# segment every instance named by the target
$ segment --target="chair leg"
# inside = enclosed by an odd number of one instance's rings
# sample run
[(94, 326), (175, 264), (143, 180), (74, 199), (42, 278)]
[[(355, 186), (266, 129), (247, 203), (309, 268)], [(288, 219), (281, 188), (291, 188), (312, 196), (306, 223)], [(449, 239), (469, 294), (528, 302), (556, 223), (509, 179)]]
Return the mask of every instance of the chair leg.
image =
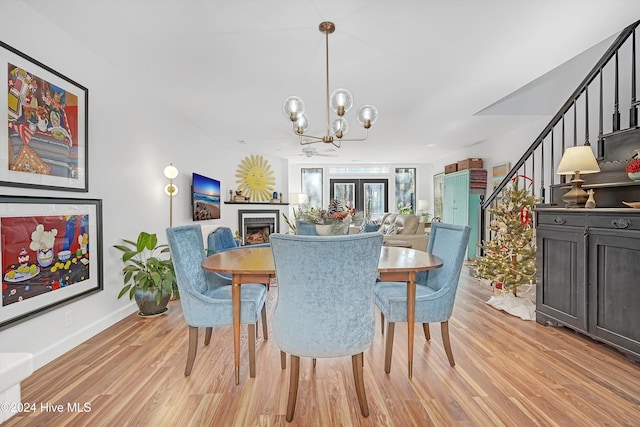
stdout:
[(255, 359), (256, 337), (256, 324), (248, 324), (248, 337), (249, 359), (250, 377), (253, 378), (255, 377)]
[(189, 343), (187, 359), (185, 371), (184, 375), (189, 376), (192, 370), (192, 369), (197, 351), (198, 341), (197, 343), (198, 337), (198, 327), (188, 326), (189, 330)]
[(430, 338), (430, 334), (429, 323), (424, 323), (422, 324), (425, 337), (426, 340), (429, 341), (431, 337)]
[(281, 369), (286, 369), (286, 353), (282, 351), (280, 351)]
[(289, 423), (292, 421), (295, 409), (297, 397), (299, 374), (300, 357), (298, 356), (291, 355), (290, 358), (291, 369), (287, 408), (286, 419)]
[(381, 317), (381, 332), (383, 336), (384, 334), (384, 330), (385, 318), (383, 313), (382, 312), (380, 313)]
[(205, 346), (209, 345), (211, 339), (212, 333), (212, 327), (207, 327), (205, 330), (205, 338), (204, 342)]
[(352, 355), (352, 366), (355, 386), (356, 388), (356, 392), (360, 407), (361, 413), (364, 417), (368, 417), (369, 413), (365, 390), (364, 388), (363, 373), (363, 353), (358, 353), (360, 354)]
[(266, 303), (261, 310), (262, 325), (264, 340), (268, 340), (268, 331), (267, 333), (268, 327), (267, 320), (266, 307)]
[(395, 323), (391, 322), (388, 322), (387, 329), (387, 333), (385, 351), (385, 373), (389, 374), (390, 372), (392, 354)]
[(316, 358), (313, 358), (312, 360), (312, 364), (313, 368), (316, 368)]
[(443, 343), (444, 348), (451, 367), (455, 367), (455, 363), (451, 347), (449, 334), (448, 321), (443, 321), (445, 322), (441, 322), (441, 332)]

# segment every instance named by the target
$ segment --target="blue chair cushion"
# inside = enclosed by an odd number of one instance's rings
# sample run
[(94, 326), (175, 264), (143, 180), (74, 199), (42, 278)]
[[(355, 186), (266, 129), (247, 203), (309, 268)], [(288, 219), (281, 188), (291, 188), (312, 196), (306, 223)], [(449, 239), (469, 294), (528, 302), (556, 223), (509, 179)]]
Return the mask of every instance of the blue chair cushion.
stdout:
[[(382, 312), (387, 320), (391, 322), (407, 322), (407, 284), (403, 282), (378, 282), (374, 287), (375, 302)], [(422, 323), (442, 322), (447, 320), (450, 316), (450, 310), (451, 304), (447, 298), (443, 298), (443, 292), (439, 292), (432, 289), (427, 286), (418, 284), (416, 287), (416, 300), (415, 321)]]

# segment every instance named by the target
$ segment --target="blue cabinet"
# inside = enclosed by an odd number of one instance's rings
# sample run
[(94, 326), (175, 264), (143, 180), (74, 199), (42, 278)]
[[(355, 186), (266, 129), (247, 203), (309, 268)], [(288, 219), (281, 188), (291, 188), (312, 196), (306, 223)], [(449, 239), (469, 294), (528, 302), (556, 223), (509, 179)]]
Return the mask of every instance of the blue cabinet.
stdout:
[(467, 259), (475, 259), (477, 251), (477, 245), (479, 241), (480, 213), (480, 197), (485, 194), (487, 179), (487, 171), (483, 169), (469, 169), (444, 175), (443, 196), (443, 214), (442, 221), (446, 223), (471, 226), (471, 230), (467, 252)]

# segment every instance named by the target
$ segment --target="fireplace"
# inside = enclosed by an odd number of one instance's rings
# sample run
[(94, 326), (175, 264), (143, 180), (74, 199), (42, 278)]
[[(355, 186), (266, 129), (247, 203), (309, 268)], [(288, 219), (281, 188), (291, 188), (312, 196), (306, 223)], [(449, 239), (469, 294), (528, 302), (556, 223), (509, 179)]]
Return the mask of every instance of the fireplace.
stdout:
[(280, 210), (238, 210), (239, 229), (242, 234), (242, 245), (249, 245), (269, 242), (269, 235), (275, 232), (279, 232), (279, 220)]

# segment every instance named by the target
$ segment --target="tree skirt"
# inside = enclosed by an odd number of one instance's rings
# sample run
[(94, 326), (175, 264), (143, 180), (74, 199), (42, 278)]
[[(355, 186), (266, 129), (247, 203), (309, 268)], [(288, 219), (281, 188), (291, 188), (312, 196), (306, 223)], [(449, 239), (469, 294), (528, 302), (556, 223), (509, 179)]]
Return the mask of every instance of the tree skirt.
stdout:
[(535, 307), (536, 290), (535, 285), (526, 285), (518, 286), (517, 291), (517, 298), (512, 292), (494, 288), (494, 294), (486, 303), (497, 309), (504, 311), (512, 315), (519, 317), (524, 320), (535, 320), (536, 305)]

